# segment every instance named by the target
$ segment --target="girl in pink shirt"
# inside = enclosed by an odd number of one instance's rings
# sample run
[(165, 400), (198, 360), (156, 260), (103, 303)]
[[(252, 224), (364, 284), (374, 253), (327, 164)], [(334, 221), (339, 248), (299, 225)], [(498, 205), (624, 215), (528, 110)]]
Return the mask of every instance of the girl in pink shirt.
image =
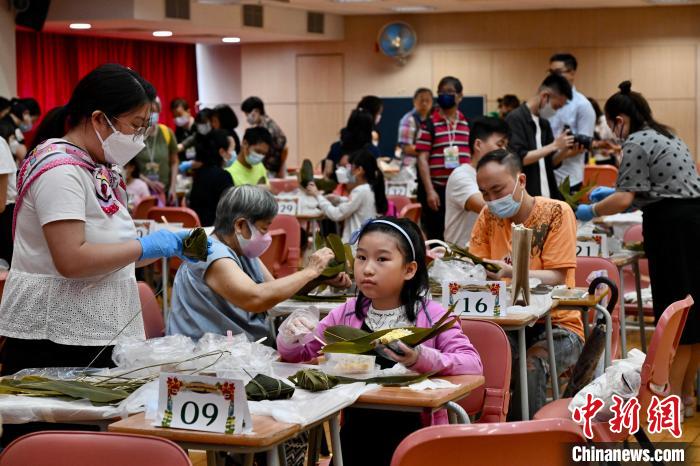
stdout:
[[(385, 329), (409, 326), (430, 327), (442, 317), (446, 311), (440, 304), (425, 298), (428, 291), (428, 278), (425, 249), (418, 227), (411, 220), (383, 217), (367, 222), (353, 237), (351, 242), (359, 241), (355, 257), (354, 273), (359, 295), (335, 309), (316, 326), (302, 316), (292, 314), (281, 327), (276, 346), (283, 359), (290, 362), (308, 361), (318, 356), (322, 346), (315, 338), (306, 344), (299, 343), (311, 332), (324, 341), (324, 330), (329, 326), (344, 325), (362, 329), (369, 332)], [(366, 464), (368, 457), (362, 453), (372, 451), (371, 457), (379, 464), (389, 464), (394, 449), (405, 436), (427, 424), (448, 422), (444, 412), (436, 413), (433, 419), (421, 418), (415, 414), (352, 408), (347, 410), (345, 422), (341, 434), (344, 461), (348, 464)], [(479, 355), (456, 321), (452, 328), (413, 348), (399, 342), (403, 355), (397, 354), (386, 347), (385, 352), (391, 361), (378, 356), (379, 364), (385, 367), (397, 362), (418, 373), (437, 371), (439, 375), (482, 374), (482, 366)], [(375, 436), (367, 430), (378, 429)]]

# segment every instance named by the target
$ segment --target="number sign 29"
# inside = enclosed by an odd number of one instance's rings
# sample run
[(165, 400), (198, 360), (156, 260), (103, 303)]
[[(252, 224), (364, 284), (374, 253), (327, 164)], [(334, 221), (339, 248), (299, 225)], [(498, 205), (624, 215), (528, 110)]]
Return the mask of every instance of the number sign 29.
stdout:
[(485, 317), (490, 316), (497, 317), (506, 315), (506, 285), (503, 281), (495, 282), (472, 281), (463, 283), (449, 282), (443, 282), (443, 306), (447, 308), (451, 306), (455, 306), (455, 313), (461, 317)]
[(161, 427), (166, 427), (224, 433), (229, 434), (246, 432), (252, 430), (252, 423), (249, 411), (243, 382), (239, 380), (228, 380), (205, 376), (189, 376), (177, 374), (168, 374), (162, 373), (160, 379), (158, 417), (154, 425)]
[(278, 214), (281, 214), (294, 216), (298, 213), (299, 198), (276, 198), (278, 205)]

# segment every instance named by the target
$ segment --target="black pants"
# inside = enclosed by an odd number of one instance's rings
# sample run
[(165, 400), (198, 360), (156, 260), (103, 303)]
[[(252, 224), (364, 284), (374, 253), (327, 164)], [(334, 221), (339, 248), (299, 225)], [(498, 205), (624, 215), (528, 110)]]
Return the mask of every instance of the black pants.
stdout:
[(431, 209), (428, 205), (426, 191), (421, 181), (418, 185), (418, 191), (417, 195), (419, 203), (422, 205), (422, 228), (428, 239), (436, 239), (443, 240), (444, 235), (446, 210), (445, 207), (445, 193), (446, 187), (435, 184), (433, 186), (440, 199), (440, 208), (436, 211)]
[[(49, 367), (87, 367), (103, 347), (99, 346), (92, 347), (84, 346), (61, 345), (47, 340), (26, 340), (7, 337), (0, 352), (0, 360), (2, 364), (0, 375), (9, 375), (26, 368)], [(95, 426), (78, 425), (61, 423), (31, 422), (24, 424), (7, 424), (3, 426), (3, 434), (0, 442), (4, 448), (14, 440), (29, 433), (46, 430), (74, 430), (95, 431), (99, 429)], [(115, 367), (111, 359), (113, 347), (106, 348), (94, 362), (91, 367)]]
[(6, 205), (5, 209), (1, 215), (0, 213), (0, 259), (3, 259), (11, 264), (13, 249), (12, 226), (15, 203)]

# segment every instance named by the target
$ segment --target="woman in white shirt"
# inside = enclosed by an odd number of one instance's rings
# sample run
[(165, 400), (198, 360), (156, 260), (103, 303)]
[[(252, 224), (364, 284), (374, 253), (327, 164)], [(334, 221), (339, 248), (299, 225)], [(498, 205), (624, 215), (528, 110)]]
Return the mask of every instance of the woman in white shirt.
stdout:
[(14, 155), (11, 148), (9, 138), (13, 136), (12, 125), (4, 121), (0, 121), (0, 258), (10, 264), (12, 259), (13, 250), (12, 231), (12, 223), (16, 193), (16, 178), (17, 166), (14, 159)]
[(108, 64), (94, 69), (78, 83), (69, 102), (46, 115), (34, 139), (40, 142), (22, 164), (17, 179), (17, 195), (14, 217), (14, 256), (0, 308), (0, 334), (7, 339), (0, 353), (3, 376), (28, 367), (51, 367), (112, 366), (110, 346), (117, 336), (145, 338), (134, 271), (135, 263), (164, 256), (182, 256), (182, 240), (188, 232), (174, 233), (162, 230), (138, 239), (133, 222), (127, 210), (126, 187), (117, 167), (121, 167), (144, 147), (143, 140), (148, 125), (151, 102), (155, 97), (155, 88), (134, 71), (120, 65)]
[[(349, 242), (353, 231), (359, 230), (365, 221), (386, 213), (388, 206), (383, 175), (377, 164), (375, 156), (365, 148), (351, 154), (350, 161), (351, 165), (347, 167), (340, 167), (336, 172), (341, 182), (341, 178), (347, 177), (350, 192), (349, 199), (330, 196), (326, 198), (320, 193), (314, 183), (309, 183), (307, 190), (309, 194), (316, 197), (319, 203), (319, 207), (328, 219), (338, 222), (344, 220), (342, 239), (345, 243)], [(333, 205), (331, 200), (338, 201), (337, 205)]]

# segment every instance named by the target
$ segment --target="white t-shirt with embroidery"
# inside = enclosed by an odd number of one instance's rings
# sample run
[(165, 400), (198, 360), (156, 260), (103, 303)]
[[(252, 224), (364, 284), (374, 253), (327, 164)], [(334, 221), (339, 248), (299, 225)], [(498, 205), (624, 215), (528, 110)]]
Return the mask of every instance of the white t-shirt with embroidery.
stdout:
[(49, 170), (40, 176), (29, 188), (17, 216), (13, 262), (4, 290), (0, 311), (0, 335), (25, 339), (47, 339), (60, 344), (90, 346), (107, 345), (124, 328), (120, 337), (145, 337), (142, 317), (137, 315), (141, 310), (133, 263), (112, 273), (93, 277), (74, 279), (63, 277), (57, 270), (51, 256), (42, 227), (51, 222), (63, 220), (77, 220), (85, 222), (85, 240), (90, 243), (117, 243), (137, 238), (135, 227), (126, 207), (119, 203), (119, 211), (111, 216), (104, 212), (98, 202), (91, 174), (83, 168), (71, 165), (64, 165)]
[(371, 304), (365, 317), (365, 322), (372, 331), (376, 331), (391, 328), (397, 328), (413, 326), (414, 324), (408, 319), (405, 308), (403, 305), (397, 308), (388, 310), (375, 310)]

